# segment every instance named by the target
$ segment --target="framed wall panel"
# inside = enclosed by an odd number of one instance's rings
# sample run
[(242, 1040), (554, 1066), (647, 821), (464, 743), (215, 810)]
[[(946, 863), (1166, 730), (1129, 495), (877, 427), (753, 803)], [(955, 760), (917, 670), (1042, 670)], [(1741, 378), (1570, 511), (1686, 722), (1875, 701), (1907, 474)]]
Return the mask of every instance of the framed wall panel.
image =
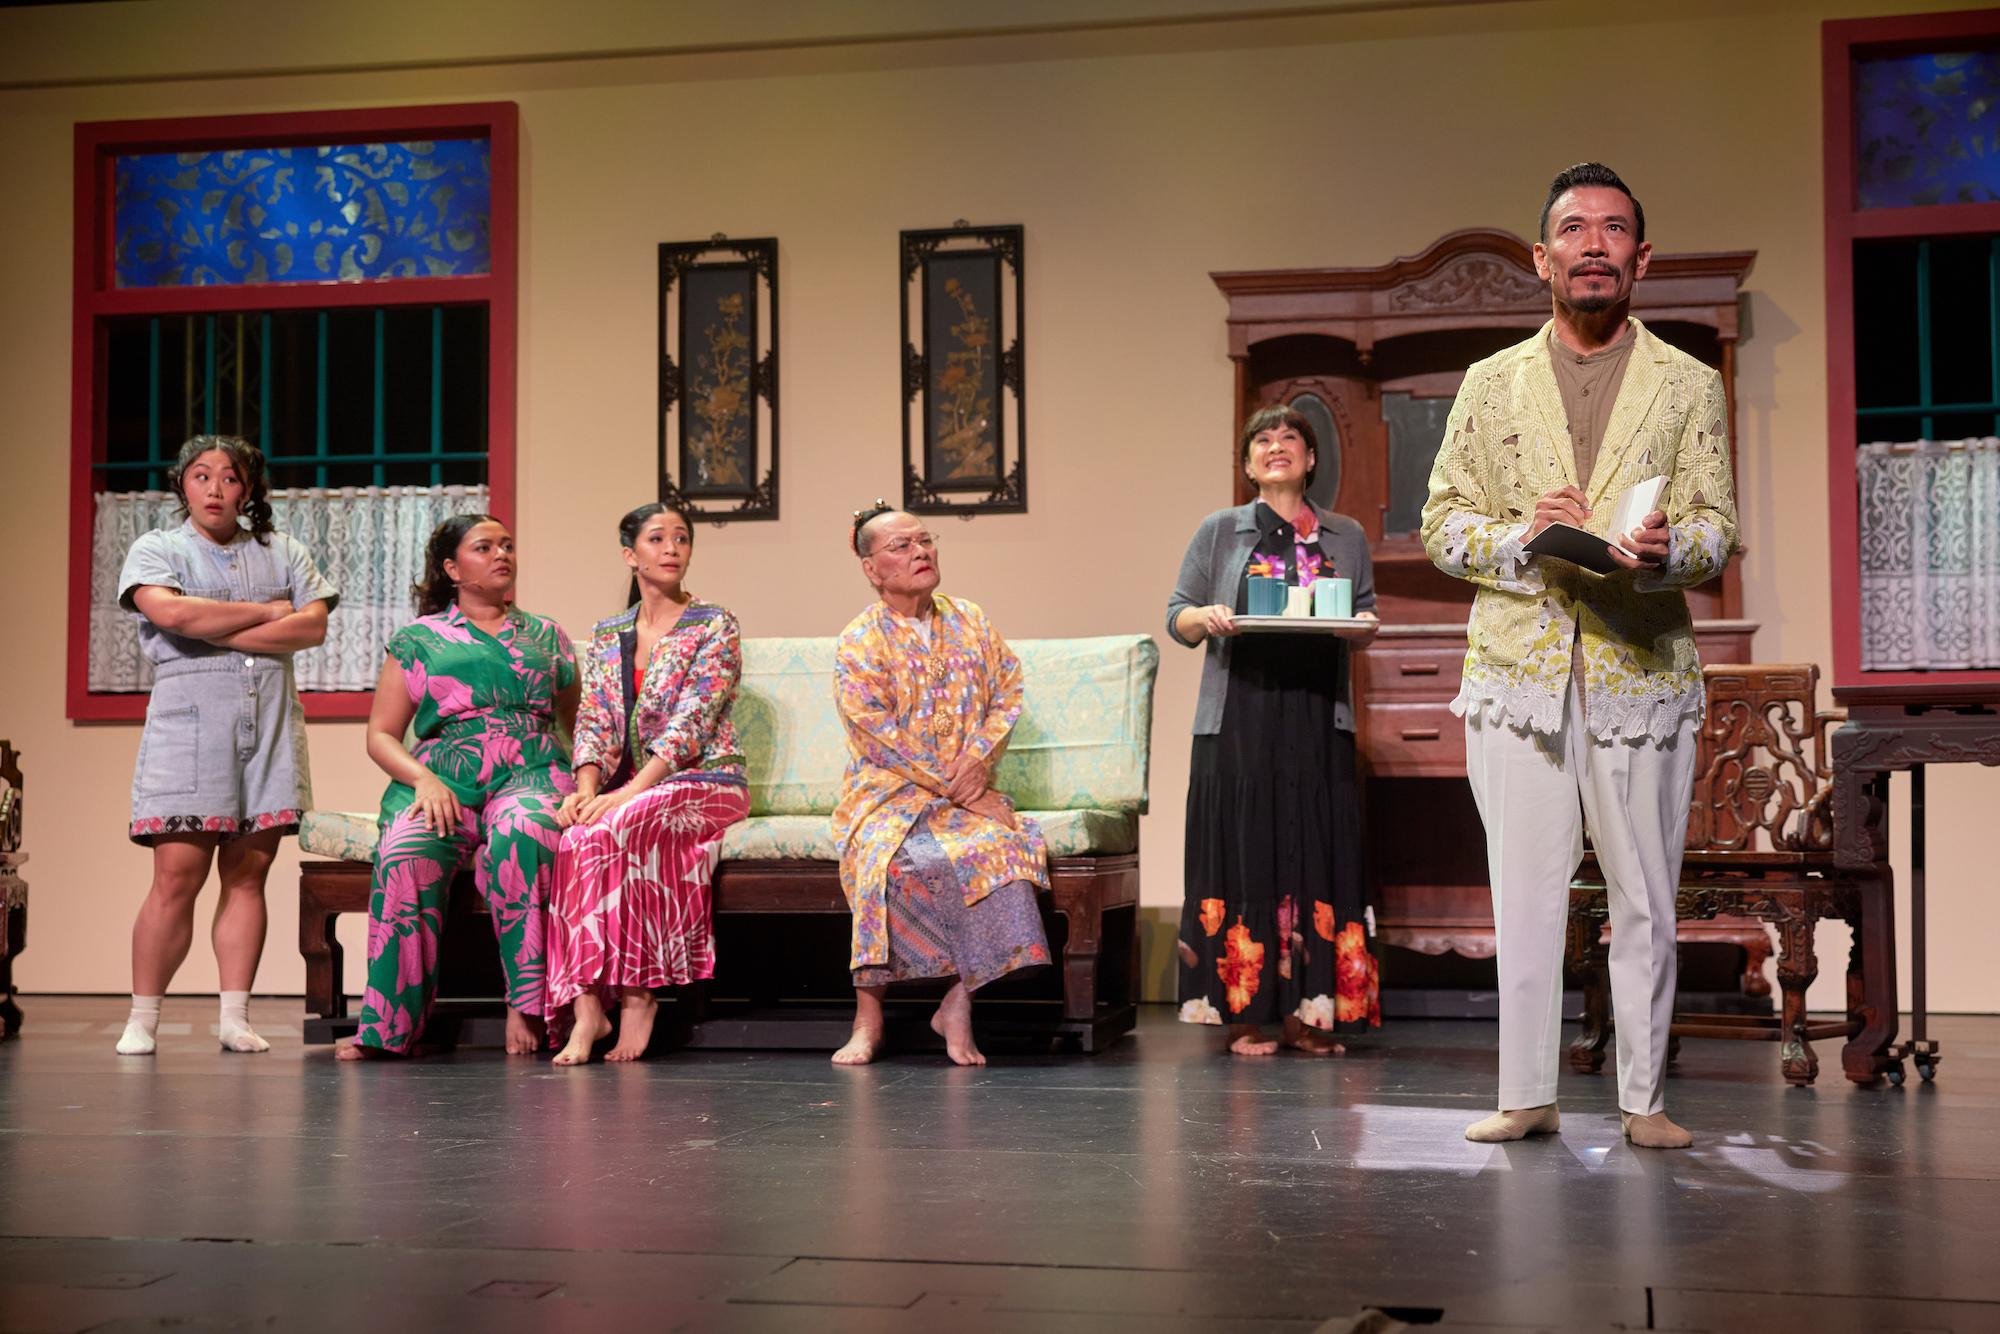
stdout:
[(902, 232), (901, 255), (904, 416), (904, 507), (914, 513), (1001, 513), (1026, 511), (1025, 430), (1022, 321), (1024, 228), (1017, 226), (974, 228), (961, 222), (951, 228)]
[(664, 243), (660, 248), (659, 499), (685, 506), (694, 518), (714, 522), (778, 518), (777, 243), (774, 238), (732, 241), (718, 234), (706, 242)]

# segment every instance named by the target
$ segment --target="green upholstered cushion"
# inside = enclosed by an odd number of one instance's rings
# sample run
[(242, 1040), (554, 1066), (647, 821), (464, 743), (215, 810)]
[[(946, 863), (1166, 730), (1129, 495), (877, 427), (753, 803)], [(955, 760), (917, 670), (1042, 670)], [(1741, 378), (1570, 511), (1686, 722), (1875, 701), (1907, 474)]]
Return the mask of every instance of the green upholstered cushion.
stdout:
[(834, 638), (759, 638), (743, 640), (743, 670), (733, 714), (745, 756), (752, 816), (829, 815), (838, 803), (843, 772), (848, 759), (847, 742), (833, 702)]
[[(822, 815), (757, 816), (735, 824), (725, 833), (720, 856), (725, 860), (796, 858), (832, 861), (839, 859), (828, 816)], [(1042, 827), (1050, 856), (1127, 853), (1137, 849), (1138, 823), (1136, 811), (1083, 809), (1027, 813)], [(308, 811), (302, 820), (299, 838), (301, 852), (324, 858), (373, 862), (377, 837), (375, 812)]]
[(1143, 812), (1147, 809), (1152, 691), (1159, 658), (1158, 645), (1147, 635), (1012, 641), (1011, 646), (1023, 662), (1025, 682), (1023, 709), (994, 777), (994, 785), (1009, 795), (1021, 810), (1045, 811), (1088, 809)]
[[(1053, 856), (1127, 852), (1137, 846), (1137, 814), (1146, 810), (1152, 694), (1160, 652), (1148, 635), (1012, 641), (1025, 675), (1023, 711), (993, 780), (1021, 809), (1037, 813)], [(833, 699), (834, 638), (756, 638), (743, 641), (743, 674), (733, 712), (746, 760), (752, 819), (731, 829), (723, 842), (724, 859), (795, 857), (837, 859), (827, 821), (839, 798), (848, 751)], [(377, 839), (376, 812), (307, 811), (298, 836), (302, 852), (330, 858), (372, 862)]]
[(377, 811), (351, 812), (308, 810), (303, 813), (298, 834), (300, 852), (331, 859), (373, 862), (378, 838)]
[[(1024, 664), (1024, 707), (994, 782), (1024, 809), (1146, 810), (1152, 694), (1159, 649), (1148, 635), (1021, 641), (1011, 643)], [(746, 756), (752, 816), (829, 815), (837, 803), (849, 751), (833, 703), (834, 639), (746, 639), (743, 676), (733, 714)]]

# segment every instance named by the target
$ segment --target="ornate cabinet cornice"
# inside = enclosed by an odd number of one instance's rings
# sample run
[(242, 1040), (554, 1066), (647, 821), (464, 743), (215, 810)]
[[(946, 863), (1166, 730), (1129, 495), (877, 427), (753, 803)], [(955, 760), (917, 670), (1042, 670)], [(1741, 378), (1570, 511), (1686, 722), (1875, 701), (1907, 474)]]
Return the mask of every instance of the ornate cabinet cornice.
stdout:
[[(1475, 228), (1449, 233), (1418, 254), (1373, 267), (1214, 272), (1210, 276), (1229, 301), (1230, 356), (1243, 359), (1255, 343), (1292, 334), (1319, 334), (1348, 339), (1366, 359), (1378, 341), (1409, 334), (1471, 328), (1537, 328), (1550, 317), (1548, 288), (1535, 274), (1530, 244), (1509, 231)], [(1714, 328), (1719, 341), (1732, 344), (1738, 336), (1737, 292), (1757, 257), (1755, 251), (1653, 255), (1647, 276), (1634, 287), (1633, 312), (1642, 319), (1691, 322)]]

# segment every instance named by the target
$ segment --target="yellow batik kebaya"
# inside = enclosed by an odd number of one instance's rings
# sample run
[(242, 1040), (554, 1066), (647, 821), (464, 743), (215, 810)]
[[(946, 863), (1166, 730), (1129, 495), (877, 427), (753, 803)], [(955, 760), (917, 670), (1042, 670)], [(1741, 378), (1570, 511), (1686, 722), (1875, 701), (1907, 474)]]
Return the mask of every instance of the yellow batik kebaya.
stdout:
[(851, 968), (887, 964), (889, 943), (885, 888), (889, 863), (920, 815), (929, 810), (928, 828), (950, 859), (970, 905), (1016, 879), (1047, 887), (1046, 854), (1040, 830), (1025, 818), (1016, 830), (947, 801), (944, 770), (964, 750), (995, 766), (1022, 708), (1023, 676), (1020, 662), (972, 602), (934, 594), (928, 647), (912, 624), (877, 602), (849, 624), (839, 639), (836, 656), (836, 701), (848, 736), (850, 759), (832, 824), (841, 848), (841, 882), (853, 915)]

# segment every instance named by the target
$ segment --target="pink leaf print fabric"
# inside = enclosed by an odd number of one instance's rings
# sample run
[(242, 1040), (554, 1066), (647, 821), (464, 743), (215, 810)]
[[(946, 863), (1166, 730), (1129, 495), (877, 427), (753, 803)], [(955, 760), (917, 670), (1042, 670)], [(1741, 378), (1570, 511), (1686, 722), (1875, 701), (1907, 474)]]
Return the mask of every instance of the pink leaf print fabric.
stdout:
[(474, 860), (478, 884), (492, 911), (510, 1005), (530, 1015), (543, 1011), (544, 917), (557, 844), (556, 807), (573, 785), (555, 730), (556, 697), (578, 679), (570, 642), (554, 621), (512, 608), (496, 635), (477, 629), (455, 606), (407, 625), (388, 641), (387, 652), (400, 664), (416, 711), (414, 756), (453, 791), (463, 810), (460, 825), (439, 836), (411, 808), (413, 789), (393, 782), (384, 794), (370, 919), (368, 983), (357, 1041), (386, 1050), (407, 1053), (420, 1036), (435, 993), (438, 949), (452, 878), (463, 861)]

